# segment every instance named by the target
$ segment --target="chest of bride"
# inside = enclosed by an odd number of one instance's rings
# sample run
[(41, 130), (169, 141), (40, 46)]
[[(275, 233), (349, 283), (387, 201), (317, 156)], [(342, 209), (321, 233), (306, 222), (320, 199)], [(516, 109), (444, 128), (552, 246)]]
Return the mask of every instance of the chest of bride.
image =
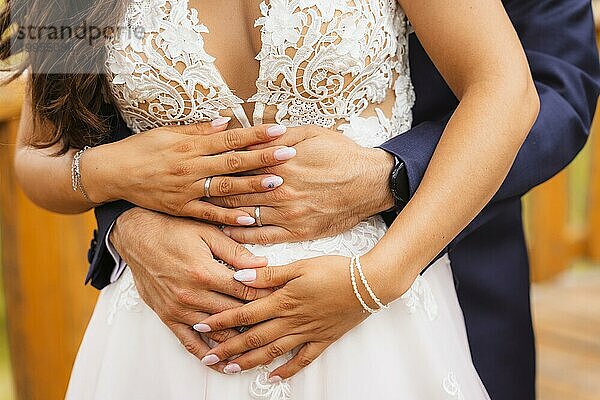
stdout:
[[(405, 17), (394, 0), (271, 0), (260, 4), (260, 15), (254, 25), (260, 28), (261, 47), (256, 59), (260, 62), (255, 94), (245, 100), (236, 96), (215, 65), (215, 58), (205, 50), (204, 39), (211, 33), (201, 20), (202, 11), (189, 7), (188, 0), (132, 0), (127, 9), (123, 28), (108, 44), (107, 70), (114, 99), (129, 127), (138, 132), (166, 124), (181, 124), (212, 120), (229, 109), (244, 126), (261, 123), (267, 106), (274, 109), (276, 122), (291, 126), (313, 124), (328, 127), (359, 114), (370, 105), (383, 102), (398, 75), (404, 75), (406, 31)], [(254, 103), (254, 112), (248, 117), (243, 108), (243, 103)]]

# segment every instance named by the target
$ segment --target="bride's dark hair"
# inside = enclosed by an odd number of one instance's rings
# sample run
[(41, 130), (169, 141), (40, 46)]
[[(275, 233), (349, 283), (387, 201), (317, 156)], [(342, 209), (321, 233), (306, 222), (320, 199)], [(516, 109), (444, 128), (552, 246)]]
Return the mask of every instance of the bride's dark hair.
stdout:
[[(0, 65), (4, 71), (10, 71), (9, 78), (4, 83), (10, 82), (27, 70), (30, 76), (31, 105), (35, 123), (49, 121), (54, 128), (52, 132), (44, 132), (31, 143), (38, 147), (49, 147), (58, 143), (62, 146), (58, 154), (63, 154), (70, 148), (80, 148), (100, 142), (108, 129), (108, 117), (115, 112), (107, 97), (108, 82), (103, 71), (106, 58), (106, 35), (94, 40), (83, 40), (64, 33), (63, 28), (68, 26), (74, 29), (83, 25), (89, 27), (115, 27), (123, 14), (125, 7), (124, 0), (4, 0), (4, 6), (0, 6)], [(61, 38), (56, 39), (60, 29)]]

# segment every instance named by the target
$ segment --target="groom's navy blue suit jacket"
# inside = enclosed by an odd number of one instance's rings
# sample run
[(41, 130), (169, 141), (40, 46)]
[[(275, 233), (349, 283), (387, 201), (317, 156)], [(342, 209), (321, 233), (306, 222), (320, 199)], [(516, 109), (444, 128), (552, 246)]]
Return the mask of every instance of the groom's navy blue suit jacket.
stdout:
[[(535, 357), (529, 298), (529, 268), (522, 227), (520, 197), (531, 188), (550, 178), (567, 165), (585, 144), (600, 89), (600, 72), (590, 0), (505, 0), (504, 5), (523, 43), (541, 101), (539, 117), (518, 155), (508, 177), (489, 205), (448, 247), (460, 302), (463, 309), (474, 363), (493, 400), (519, 400), (534, 399)], [(457, 105), (457, 101), (413, 34), (410, 41), (410, 58), (412, 77), (416, 92), (413, 128), (381, 146), (406, 162), (411, 195), (418, 187), (448, 119)], [(107, 285), (115, 263), (105, 247), (105, 237), (109, 227), (120, 214), (131, 206), (123, 201), (97, 207), (96, 211), (98, 226), (88, 257), (91, 264), (87, 280), (99, 289)], [(111, 140), (119, 140), (131, 134), (120, 120)]]

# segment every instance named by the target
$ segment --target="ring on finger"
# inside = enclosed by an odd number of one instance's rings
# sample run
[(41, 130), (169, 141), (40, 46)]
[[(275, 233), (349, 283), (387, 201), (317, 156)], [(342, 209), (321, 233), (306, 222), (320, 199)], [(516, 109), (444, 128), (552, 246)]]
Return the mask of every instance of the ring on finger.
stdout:
[(212, 179), (212, 177), (208, 177), (205, 179), (204, 186), (204, 192), (205, 196), (204, 197), (208, 198), (212, 197), (210, 195), (210, 186)]
[(261, 218), (260, 210), (260, 206), (256, 206), (254, 210), (255, 218), (258, 228), (263, 226)]

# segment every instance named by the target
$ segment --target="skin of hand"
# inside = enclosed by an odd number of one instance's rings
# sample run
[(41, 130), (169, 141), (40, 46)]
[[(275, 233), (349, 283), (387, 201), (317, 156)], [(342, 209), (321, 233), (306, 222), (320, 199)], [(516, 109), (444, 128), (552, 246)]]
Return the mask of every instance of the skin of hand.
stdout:
[[(237, 308), (224, 311), (205, 319), (199, 327), (202, 332), (213, 332), (241, 325), (255, 325), (248, 330), (225, 341), (209, 351), (202, 361), (205, 365), (215, 365), (237, 354), (243, 354), (227, 364), (223, 372), (231, 374), (268, 364), (276, 358), (300, 345), (300, 349), (290, 361), (271, 372), (270, 377), (272, 382), (288, 378), (311, 363), (331, 344), (368, 317), (355, 297), (351, 283), (349, 269), (349, 258), (340, 256), (322, 256), (293, 263), (286, 266), (261, 268), (254, 270), (241, 270), (236, 273), (235, 278), (254, 288), (277, 288), (272, 294)], [(372, 301), (363, 288), (358, 287), (367, 304)], [(408, 290), (410, 282), (404, 284)]]
[(132, 136), (120, 141), (92, 148), (85, 152), (81, 160), (82, 181), (91, 200), (97, 203), (123, 199), (142, 207), (176, 216), (191, 217), (221, 224), (238, 225), (251, 225), (255, 222), (253, 217), (241, 210), (225, 209), (201, 200), (205, 195), (205, 179), (211, 176), (209, 195), (216, 197), (233, 194), (271, 191), (282, 183), (281, 178), (271, 174), (239, 177), (223, 176), (284, 163), (295, 156), (295, 150), (282, 146), (275, 146), (253, 151), (239, 151), (251, 145), (269, 142), (284, 134), (286, 129), (280, 125), (261, 125), (245, 129), (226, 129), (229, 118), (221, 118), (212, 122), (191, 125), (162, 127)]
[[(285, 184), (268, 192), (226, 196), (207, 200), (216, 205), (230, 208), (237, 207), (254, 216), (253, 206), (260, 205), (262, 227), (228, 227), (223, 231), (237, 242), (261, 244), (292, 242), (331, 236), (347, 230), (366, 218), (391, 208), (394, 204), (389, 185), (389, 176), (394, 164), (394, 157), (384, 150), (362, 147), (338, 132), (313, 125), (288, 128), (287, 134), (268, 144), (294, 147), (297, 152), (297, 156), (283, 164), (259, 170), (257, 173), (271, 173), (283, 178)], [(254, 149), (264, 147), (254, 145)]]
[[(494, 0), (465, 0), (424, 2), (409, 0), (399, 0), (422, 44), (460, 101), (439, 142), (418, 189), (381, 240), (371, 251), (361, 257), (364, 272), (370, 285), (384, 304), (400, 297), (410, 286), (416, 277), (481, 210), (497, 190), (506, 177), (520, 147), (536, 119), (539, 108), (539, 102), (522, 47), (501, 2)], [(224, 372), (234, 373), (253, 366), (267, 363), (283, 352), (302, 345), (294, 359), (269, 374), (272, 381), (287, 378), (309, 364), (328, 346), (364, 319), (350, 287), (349, 259), (343, 257), (327, 256), (297, 262), (287, 266), (257, 269), (254, 273), (239, 270), (235, 278), (255, 288), (277, 287), (271, 295), (240, 307), (210, 316), (197, 327), (204, 332), (226, 329), (241, 323), (255, 325), (246, 332), (228, 340), (208, 352), (202, 362), (207, 365), (220, 362), (233, 354), (243, 354), (224, 367)]]
[[(256, 289), (242, 284), (234, 280), (233, 271), (213, 259), (213, 255), (237, 268), (253, 268), (266, 266), (267, 260), (263, 257), (255, 257), (245, 248), (224, 235), (219, 229), (211, 225), (189, 219), (179, 218), (140, 208), (134, 208), (127, 211), (118, 218), (111, 232), (110, 240), (130, 268), (140, 296), (171, 330), (190, 353), (201, 359), (210, 348), (192, 327), (211, 314), (241, 306), (244, 301), (251, 301), (271, 293), (271, 290)], [(218, 343), (237, 334), (233, 328), (205, 335)], [(222, 371), (224, 363), (213, 366), (215, 370)]]

